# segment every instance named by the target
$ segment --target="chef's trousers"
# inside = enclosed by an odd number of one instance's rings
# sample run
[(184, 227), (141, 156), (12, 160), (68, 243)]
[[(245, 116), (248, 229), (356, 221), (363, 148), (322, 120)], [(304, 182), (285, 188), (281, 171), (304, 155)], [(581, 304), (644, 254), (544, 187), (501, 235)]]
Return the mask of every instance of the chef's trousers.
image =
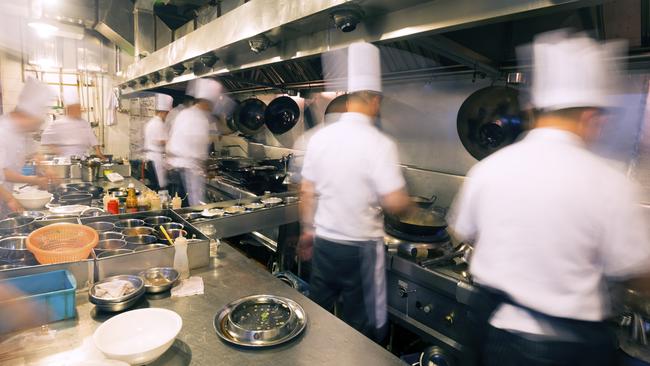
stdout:
[(490, 326), (488, 333), (481, 365), (490, 366), (613, 366), (617, 364), (616, 357), (617, 342), (613, 332), (606, 329), (595, 329), (590, 334), (589, 340), (577, 342), (560, 341), (540, 338), (543, 336), (518, 334)]
[(147, 179), (151, 182), (154, 190), (159, 190), (164, 189), (167, 185), (167, 172), (164, 160), (163, 154), (158, 154), (150, 151), (147, 155), (148, 160), (146, 164), (145, 172)]
[(192, 206), (201, 205), (200, 201), (204, 201), (205, 191), (205, 177), (202, 171), (194, 169), (184, 168), (174, 168), (169, 171), (168, 180), (169, 178), (168, 186), (170, 195), (173, 197), (176, 193), (183, 199), (183, 206)]
[(341, 298), (342, 307), (341, 316), (342, 320), (368, 337), (378, 342), (382, 341), (386, 337), (387, 322), (386, 289), (384, 247), (382, 241), (332, 241), (317, 236), (314, 242), (310, 283), (310, 298), (328, 311), (332, 311), (337, 300)]

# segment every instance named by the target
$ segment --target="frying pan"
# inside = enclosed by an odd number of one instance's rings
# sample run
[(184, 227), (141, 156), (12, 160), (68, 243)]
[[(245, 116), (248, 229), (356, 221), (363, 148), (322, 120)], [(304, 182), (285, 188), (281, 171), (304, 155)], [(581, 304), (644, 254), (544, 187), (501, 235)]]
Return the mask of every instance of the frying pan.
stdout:
[(436, 235), (441, 230), (447, 227), (447, 223), (442, 214), (434, 210), (433, 206), (436, 198), (428, 199), (421, 197), (412, 197), (411, 199), (415, 206), (405, 213), (398, 215), (386, 214), (384, 218), (386, 225), (400, 232), (413, 235)]
[(287, 132), (296, 125), (300, 117), (300, 110), (298, 104), (291, 98), (287, 96), (282, 96), (273, 100), (266, 109), (265, 114), (265, 123), (269, 130), (274, 134), (279, 135)]
[(246, 100), (245, 100), (240, 104), (238, 109), (235, 113), (235, 119), (236, 129), (246, 135), (254, 135), (262, 128), (265, 122), (265, 116), (266, 104), (260, 100), (255, 98), (251, 98)]

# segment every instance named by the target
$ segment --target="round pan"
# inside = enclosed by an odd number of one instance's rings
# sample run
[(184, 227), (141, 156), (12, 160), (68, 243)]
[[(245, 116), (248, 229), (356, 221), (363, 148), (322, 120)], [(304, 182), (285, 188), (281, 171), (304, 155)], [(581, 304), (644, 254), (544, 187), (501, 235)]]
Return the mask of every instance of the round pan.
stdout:
[(279, 135), (287, 132), (296, 125), (300, 117), (300, 110), (298, 104), (291, 98), (287, 96), (282, 96), (273, 100), (266, 109), (265, 114), (265, 123), (269, 130), (274, 134)]

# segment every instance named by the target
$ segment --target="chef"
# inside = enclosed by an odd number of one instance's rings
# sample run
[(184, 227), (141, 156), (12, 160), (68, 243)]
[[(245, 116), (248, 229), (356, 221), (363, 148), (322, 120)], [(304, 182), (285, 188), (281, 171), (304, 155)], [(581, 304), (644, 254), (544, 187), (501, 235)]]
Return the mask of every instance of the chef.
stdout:
[(144, 139), (145, 157), (148, 161), (146, 165), (148, 178), (152, 185), (153, 189), (158, 190), (165, 188), (167, 185), (167, 172), (164, 160), (165, 145), (168, 138), (168, 131), (165, 120), (169, 112), (172, 108), (173, 98), (167, 94), (155, 93), (155, 115), (145, 124), (144, 131)]
[(178, 193), (190, 206), (199, 205), (204, 200), (205, 180), (204, 164), (208, 156), (208, 150), (211, 143), (210, 128), (211, 113), (222, 92), (222, 87), (220, 83), (212, 79), (205, 78), (196, 80), (194, 84), (195, 104), (191, 107), (182, 110), (178, 115), (171, 129), (166, 151), (170, 170), (169, 179), (171, 195)]
[(67, 157), (74, 156), (82, 157), (87, 155), (92, 148), (98, 158), (105, 159), (96, 137), (91, 128), (89, 122), (82, 119), (82, 113), (78, 91), (70, 88), (64, 90), (63, 97), (63, 101), (65, 108), (65, 116), (50, 123), (42, 133), (41, 144), (46, 147), (53, 149), (56, 155)]
[(32, 78), (28, 78), (19, 96), (17, 104), (14, 110), (0, 117), (0, 167), (4, 191), (0, 196), (3, 200), (3, 204), (0, 210), (5, 213), (9, 210), (18, 211), (22, 209), (11, 195), (14, 183), (22, 183), (46, 187), (48, 183), (48, 178), (40, 176), (26, 176), (22, 174), (22, 169), (29, 157), (36, 155), (37, 151), (37, 145), (33, 138), (33, 134), (39, 130), (46, 116), (48, 106), (54, 96), (51, 90), (44, 84)]
[(449, 223), (457, 238), (476, 244), (469, 268), (474, 280), (483, 290), (473, 301), (481, 311), (484, 327), (477, 321), (471, 332), (479, 335), (477, 345), (482, 347), (482, 365), (595, 365), (610, 366), (616, 364), (616, 339), (604, 322), (609, 310), (606, 284), (608, 280), (624, 280), (641, 276), (650, 269), (650, 245), (635, 186), (620, 172), (589, 151), (588, 147), (598, 137), (605, 109), (611, 105), (608, 95), (608, 81), (615, 73), (609, 63), (620, 55), (613, 52), (615, 45), (603, 44), (584, 36), (555, 32), (538, 36), (533, 45), (533, 69), (532, 101), (537, 111), (535, 126), (522, 140), (497, 152), (478, 163), (470, 170), (450, 212)]
[[(382, 215), (379, 206), (389, 213), (399, 213), (408, 207), (409, 200), (404, 188), (405, 183), (398, 165), (396, 144), (376, 128), (382, 97), (379, 49), (370, 43), (354, 43), (348, 49), (348, 89), (347, 112), (342, 114), (338, 121), (321, 129), (309, 141), (302, 171), (301, 196), (301, 233), (300, 249), (303, 260), (313, 255), (310, 291), (313, 300), (330, 311), (338, 299), (342, 298), (342, 319), (373, 340), (381, 341), (385, 335), (387, 318)], [(309, 249), (313, 240), (313, 250)]]

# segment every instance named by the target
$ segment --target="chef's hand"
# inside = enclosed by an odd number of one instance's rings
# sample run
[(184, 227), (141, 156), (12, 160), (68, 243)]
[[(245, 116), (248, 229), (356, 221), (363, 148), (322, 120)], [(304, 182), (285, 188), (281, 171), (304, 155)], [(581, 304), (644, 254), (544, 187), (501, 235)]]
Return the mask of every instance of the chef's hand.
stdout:
[(302, 261), (307, 261), (311, 260), (313, 252), (313, 244), (315, 236), (313, 230), (304, 230), (301, 235), (298, 244), (297, 250), (299, 259)]
[(15, 199), (10, 199), (12, 200), (7, 201), (7, 205), (9, 209), (13, 212), (20, 212), (24, 211), (24, 209), (20, 203)]
[(48, 177), (44, 176), (36, 176), (32, 178), (32, 182), (30, 182), (30, 184), (35, 185), (42, 189), (47, 189), (49, 184), (50, 179)]

